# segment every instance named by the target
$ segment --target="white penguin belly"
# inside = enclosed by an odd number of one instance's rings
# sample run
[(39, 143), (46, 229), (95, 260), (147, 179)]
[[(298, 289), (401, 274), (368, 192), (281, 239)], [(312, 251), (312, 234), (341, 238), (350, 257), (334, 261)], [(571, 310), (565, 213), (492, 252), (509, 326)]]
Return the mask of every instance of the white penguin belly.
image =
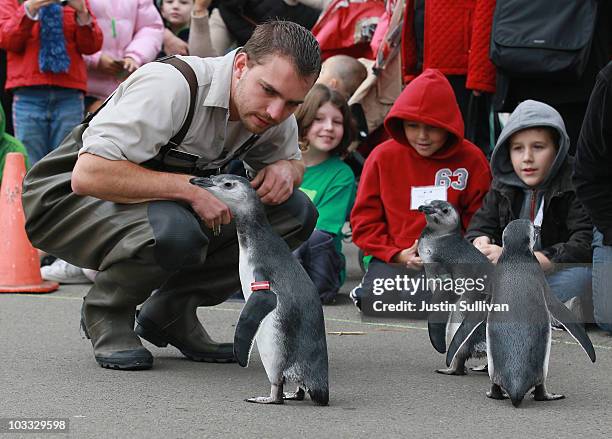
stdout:
[(243, 294), (246, 302), (252, 293), (251, 288), (251, 284), (254, 280), (254, 272), (253, 268), (250, 263), (250, 258), (248, 252), (239, 245), (239, 275)]
[(278, 326), (277, 322), (278, 318), (277, 311), (274, 310), (264, 318), (257, 333), (256, 338), (257, 346), (260, 357), (266, 371), (270, 384), (281, 384), (283, 371), (281, 368), (282, 364), (282, 358), (283, 354), (280, 348), (280, 334), (278, 332)]

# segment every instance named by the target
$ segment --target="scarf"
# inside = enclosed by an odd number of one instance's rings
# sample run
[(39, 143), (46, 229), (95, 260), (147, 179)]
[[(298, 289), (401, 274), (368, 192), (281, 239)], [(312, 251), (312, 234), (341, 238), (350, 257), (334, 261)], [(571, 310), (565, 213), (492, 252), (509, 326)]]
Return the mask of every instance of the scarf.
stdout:
[(40, 9), (39, 13), (40, 31), (39, 68), (41, 72), (62, 73), (68, 72), (70, 65), (70, 60), (66, 48), (66, 43), (63, 30), (63, 8), (58, 4), (51, 4)]

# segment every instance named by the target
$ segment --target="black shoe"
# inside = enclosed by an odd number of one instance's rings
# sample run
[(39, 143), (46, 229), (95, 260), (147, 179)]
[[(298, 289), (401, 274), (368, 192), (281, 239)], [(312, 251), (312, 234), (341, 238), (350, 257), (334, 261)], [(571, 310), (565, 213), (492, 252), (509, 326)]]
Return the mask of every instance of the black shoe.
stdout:
[(216, 343), (210, 340), (196, 348), (191, 347), (160, 327), (153, 321), (147, 318), (137, 311), (135, 332), (142, 338), (159, 347), (165, 347), (169, 344), (176, 348), (189, 359), (193, 361), (203, 362), (226, 363), (236, 362), (233, 351), (233, 343)]

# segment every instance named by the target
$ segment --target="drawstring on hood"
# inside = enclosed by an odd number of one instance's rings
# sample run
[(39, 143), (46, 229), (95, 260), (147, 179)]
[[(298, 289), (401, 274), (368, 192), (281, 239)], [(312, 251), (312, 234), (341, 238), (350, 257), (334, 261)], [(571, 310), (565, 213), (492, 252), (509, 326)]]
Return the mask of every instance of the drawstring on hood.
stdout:
[(445, 129), (451, 134), (446, 146), (434, 154), (430, 159), (444, 159), (453, 154), (448, 146), (463, 142), (464, 138), (464, 124), (454, 92), (446, 77), (438, 69), (426, 69), (423, 73), (409, 83), (394, 104), (386, 118), (384, 124), (387, 131), (395, 141), (410, 148), (410, 150), (417, 154), (406, 139), (403, 125), (404, 121), (409, 120)]

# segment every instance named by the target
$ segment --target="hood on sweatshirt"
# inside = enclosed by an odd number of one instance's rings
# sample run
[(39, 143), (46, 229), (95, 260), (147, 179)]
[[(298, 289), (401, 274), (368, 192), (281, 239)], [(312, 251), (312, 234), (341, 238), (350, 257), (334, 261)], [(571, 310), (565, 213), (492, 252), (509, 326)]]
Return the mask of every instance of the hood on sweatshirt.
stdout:
[(515, 172), (511, 162), (508, 146), (510, 137), (515, 133), (524, 129), (538, 127), (551, 127), (559, 133), (559, 142), (557, 154), (551, 167), (549, 173), (539, 187), (545, 187), (550, 181), (557, 174), (568, 154), (570, 141), (561, 115), (552, 107), (544, 103), (532, 100), (526, 100), (516, 107), (503, 129), (494, 149), (491, 159), (491, 166), (493, 177), (502, 183), (525, 189), (532, 189), (523, 182)]
[(446, 77), (438, 69), (427, 69), (406, 86), (390, 110), (385, 120), (384, 124), (387, 131), (396, 142), (409, 147), (416, 153), (405, 137), (403, 124), (405, 120), (415, 121), (447, 130), (451, 135), (445, 146), (433, 155), (431, 159), (445, 158), (452, 145), (462, 142), (464, 138), (464, 124), (454, 92)]

